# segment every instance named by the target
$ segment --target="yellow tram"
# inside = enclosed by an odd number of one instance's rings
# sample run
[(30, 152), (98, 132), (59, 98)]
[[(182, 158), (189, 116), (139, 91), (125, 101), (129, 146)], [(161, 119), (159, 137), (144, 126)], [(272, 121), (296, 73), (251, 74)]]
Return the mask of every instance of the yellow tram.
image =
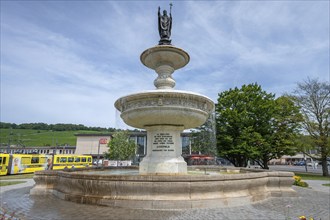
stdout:
[(43, 154), (0, 154), (1, 162), (1, 170), (0, 174), (2, 175), (13, 174), (34, 173), (35, 171), (44, 170), (45, 170), (47, 163), (47, 156)]
[(0, 153), (0, 175), (15, 174), (33, 173), (36, 171), (45, 170), (49, 170), (53, 169), (55, 170), (77, 168), (92, 167), (92, 156), (88, 155), (56, 155), (34, 154), (8, 154)]
[(8, 171), (9, 158), (9, 154), (5, 154), (1, 153), (0, 156), (0, 175), (7, 175)]
[(57, 170), (69, 168), (68, 169), (74, 168), (78, 168), (91, 167), (92, 165), (92, 156), (88, 155), (54, 155), (53, 158), (49, 158), (48, 161), (47, 165), (47, 169), (50, 169)]

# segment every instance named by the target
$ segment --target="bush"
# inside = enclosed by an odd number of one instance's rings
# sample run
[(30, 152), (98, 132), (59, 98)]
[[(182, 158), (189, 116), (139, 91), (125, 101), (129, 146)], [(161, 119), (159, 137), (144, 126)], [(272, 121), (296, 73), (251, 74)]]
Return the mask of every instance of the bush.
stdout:
[(302, 187), (308, 187), (308, 184), (306, 182), (302, 181), (300, 176), (295, 176), (293, 177), (295, 181), (294, 181), (293, 185), (299, 186)]

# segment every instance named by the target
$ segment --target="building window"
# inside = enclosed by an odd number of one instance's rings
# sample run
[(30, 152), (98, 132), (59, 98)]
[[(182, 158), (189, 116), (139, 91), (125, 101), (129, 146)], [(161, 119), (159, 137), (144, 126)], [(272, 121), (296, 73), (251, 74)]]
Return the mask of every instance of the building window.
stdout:
[(190, 148), (189, 150), (190, 144), (190, 140), (188, 136), (183, 136), (185, 137), (181, 137), (182, 143), (182, 153), (185, 154), (189, 154), (190, 152)]
[(141, 155), (145, 155), (145, 151), (146, 137), (142, 136), (138, 136), (140, 137), (137, 137), (137, 150), (136, 154)]

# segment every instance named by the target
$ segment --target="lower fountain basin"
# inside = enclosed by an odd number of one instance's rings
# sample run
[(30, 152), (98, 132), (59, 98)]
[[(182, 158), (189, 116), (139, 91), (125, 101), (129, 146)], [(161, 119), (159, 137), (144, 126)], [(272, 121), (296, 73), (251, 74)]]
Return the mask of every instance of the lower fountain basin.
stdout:
[[(293, 181), (293, 173), (289, 172), (279, 172), (247, 169), (243, 168), (234, 170), (228, 174), (211, 175), (202, 175), (204, 167), (194, 174), (180, 175), (145, 175), (125, 174), (97, 174), (99, 170), (87, 171), (76, 171), (72, 172), (62, 171), (44, 171), (36, 172), (34, 178), (36, 185), (30, 192), (31, 194), (40, 195), (52, 194), (62, 199), (75, 202), (118, 207), (126, 207), (140, 209), (180, 209), (203, 208), (211, 208), (229, 206), (244, 205), (263, 200), (269, 197), (288, 196), (293, 196), (297, 193), (291, 188)], [(216, 173), (221, 170), (218, 166), (211, 172)]]
[(161, 125), (166, 125), (183, 126), (185, 129), (197, 127), (203, 124), (214, 110), (214, 102), (205, 96), (190, 92), (175, 90), (168, 90), (161, 90), (149, 91), (128, 95), (118, 99), (115, 103), (115, 107), (121, 112), (121, 116), (125, 123), (131, 126), (143, 129), (148, 126)]

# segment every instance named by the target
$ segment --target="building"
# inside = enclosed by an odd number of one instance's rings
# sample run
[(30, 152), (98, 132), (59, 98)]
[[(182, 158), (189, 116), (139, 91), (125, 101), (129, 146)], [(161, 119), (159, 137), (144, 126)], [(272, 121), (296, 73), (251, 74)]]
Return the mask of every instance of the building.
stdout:
[[(95, 159), (99, 155), (102, 159), (104, 152), (109, 151), (107, 146), (113, 135), (109, 133), (105, 133), (103, 134), (76, 134), (77, 139), (76, 150), (76, 154), (85, 154), (92, 155)], [(136, 160), (139, 161), (146, 155), (147, 151), (147, 131), (131, 131), (130, 134), (130, 139), (134, 141), (137, 147), (136, 150)], [(189, 137), (189, 133), (181, 133), (183, 152), (189, 152), (190, 141)]]
[(76, 154), (81, 155), (87, 154), (92, 155), (94, 159), (95, 158), (99, 155), (100, 155), (104, 154), (102, 153), (108, 150), (108, 149), (107, 145), (111, 139), (111, 134), (109, 133), (107, 134), (76, 134), (77, 139), (76, 142)]

